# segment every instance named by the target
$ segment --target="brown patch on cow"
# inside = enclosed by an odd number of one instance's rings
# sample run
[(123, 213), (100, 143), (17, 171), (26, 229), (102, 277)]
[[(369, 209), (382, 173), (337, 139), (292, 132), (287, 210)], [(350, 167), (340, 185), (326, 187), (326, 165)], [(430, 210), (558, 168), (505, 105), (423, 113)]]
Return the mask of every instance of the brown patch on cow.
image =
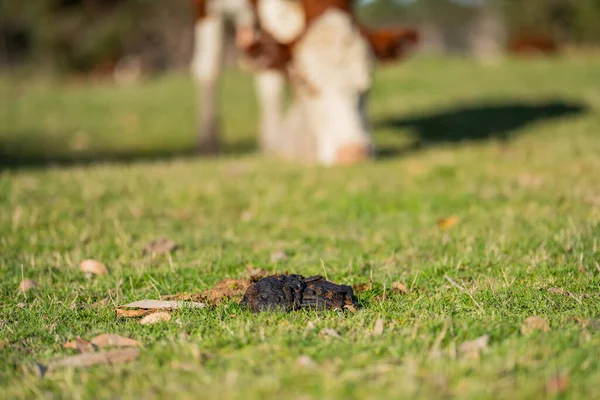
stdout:
[(280, 70), (284, 70), (291, 60), (291, 47), (278, 42), (270, 35), (266, 31), (261, 31), (260, 35), (256, 35), (253, 41), (243, 49), (249, 65), (252, 68), (260, 70), (269, 69)]
[(349, 0), (302, 0), (302, 5), (304, 10), (307, 26), (322, 15), (327, 11), (331, 9), (338, 9), (346, 12), (351, 15), (353, 15), (352, 9), (352, 5), (353, 1)]
[(559, 46), (556, 40), (547, 35), (531, 33), (520, 33), (509, 41), (508, 48), (509, 52), (519, 55), (556, 55), (559, 51)]
[(206, 0), (192, 0), (193, 2), (193, 7), (194, 7), (197, 20), (204, 19), (207, 15)]
[[(255, 36), (254, 41), (243, 49), (248, 59), (250, 66), (257, 69), (272, 69), (285, 71), (293, 57), (294, 48), (304, 35), (311, 24), (329, 10), (336, 9), (348, 13), (371, 47), (376, 58), (380, 61), (392, 61), (402, 57), (419, 42), (419, 33), (413, 29), (380, 29), (372, 31), (360, 25), (356, 19), (353, 10), (353, 0), (301, 0), (302, 5), (305, 16), (306, 28), (304, 32), (292, 42), (286, 45), (278, 42), (270, 35), (260, 28), (260, 21), (257, 28), (260, 34)], [(256, 14), (258, 0), (249, 0)], [(203, 0), (196, 0), (197, 3)]]
[(335, 160), (335, 164), (340, 165), (350, 165), (365, 161), (370, 158), (370, 153), (369, 148), (363, 145), (347, 145), (338, 149), (336, 153)]
[(419, 42), (419, 33), (413, 29), (379, 29), (374, 31), (370, 31), (364, 28), (361, 28), (362, 33), (369, 43), (372, 49), (374, 54), (379, 61), (392, 61), (402, 57)]

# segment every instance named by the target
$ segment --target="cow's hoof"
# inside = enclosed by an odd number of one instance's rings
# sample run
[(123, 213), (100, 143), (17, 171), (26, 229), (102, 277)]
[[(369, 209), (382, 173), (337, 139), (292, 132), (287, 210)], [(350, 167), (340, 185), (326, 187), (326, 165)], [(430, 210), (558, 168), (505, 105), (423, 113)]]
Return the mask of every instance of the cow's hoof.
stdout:
[(370, 148), (364, 145), (349, 145), (343, 146), (338, 149), (336, 153), (334, 165), (350, 165), (365, 161), (370, 159), (372, 153), (370, 150)]

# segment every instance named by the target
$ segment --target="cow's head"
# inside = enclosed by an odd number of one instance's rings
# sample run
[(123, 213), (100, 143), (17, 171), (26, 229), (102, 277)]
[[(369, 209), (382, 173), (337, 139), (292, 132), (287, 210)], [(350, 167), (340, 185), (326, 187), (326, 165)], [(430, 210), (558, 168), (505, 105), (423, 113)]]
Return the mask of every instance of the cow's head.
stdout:
[(371, 157), (372, 143), (366, 111), (366, 98), (372, 83), (372, 75), (374, 64), (377, 59), (388, 61), (395, 59), (404, 54), (407, 48), (416, 42), (417, 36), (413, 30), (388, 30), (372, 31), (362, 28), (357, 23), (348, 5), (348, 0), (329, 0), (312, 0), (258, 0), (255, 4), (263, 35), (246, 50), (259, 68), (276, 68), (285, 70), (294, 89), (296, 108), (303, 116), (298, 120), (303, 121), (305, 134), (313, 136), (318, 160), (326, 164), (351, 163)]

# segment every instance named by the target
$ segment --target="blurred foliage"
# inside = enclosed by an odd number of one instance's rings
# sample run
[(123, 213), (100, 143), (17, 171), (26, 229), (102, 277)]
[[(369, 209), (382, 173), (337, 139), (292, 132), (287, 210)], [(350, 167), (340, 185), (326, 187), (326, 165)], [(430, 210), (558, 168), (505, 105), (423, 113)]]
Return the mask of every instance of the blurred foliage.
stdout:
[(510, 34), (516, 34), (524, 32), (536, 34), (552, 35), (555, 39), (572, 43), (600, 43), (600, 0), (373, 0), (364, 2), (360, 12), (363, 20), (372, 25), (388, 25), (395, 24), (400, 21), (406, 23), (423, 23), (428, 22), (443, 26), (450, 26), (460, 30), (467, 19), (477, 16), (479, 11), (484, 7), (498, 12), (505, 22)]
[(98, 68), (109, 68), (121, 58), (129, 53), (142, 53), (147, 50), (161, 50), (159, 32), (165, 30), (164, 17), (171, 15), (171, 11), (176, 10), (175, 21), (168, 24), (167, 30), (176, 30), (182, 25), (181, 20), (192, 20), (185, 1), (164, 2), (152, 0), (3, 0), (0, 3), (0, 37), (2, 44), (0, 50), (0, 64), (8, 65), (27, 61), (35, 63), (36, 67), (45, 67), (62, 71), (88, 71)]
[[(82, 72), (111, 67), (122, 57), (133, 54), (146, 56), (146, 64), (151, 64), (153, 69), (182, 65), (190, 58), (193, 18), (188, 0), (165, 1), (151, 0), (1, 0), (0, 5), (0, 67), (29, 63), (37, 69), (44, 68), (53, 70)], [(359, 9), (361, 19), (370, 25), (390, 25), (402, 23), (414, 25), (431, 24), (438, 26), (445, 36), (464, 31), (469, 25), (464, 22), (477, 17), (482, 7), (495, 10), (505, 23), (510, 35), (522, 32), (549, 35), (558, 40), (569, 43), (600, 43), (600, 0), (363, 0)]]

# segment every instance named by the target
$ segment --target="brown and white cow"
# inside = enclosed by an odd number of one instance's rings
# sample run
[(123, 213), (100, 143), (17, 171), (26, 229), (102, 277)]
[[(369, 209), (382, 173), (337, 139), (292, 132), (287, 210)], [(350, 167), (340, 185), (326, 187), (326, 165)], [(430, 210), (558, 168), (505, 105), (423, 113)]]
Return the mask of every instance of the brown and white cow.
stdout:
[[(218, 118), (215, 88), (219, 73), (222, 54), (222, 20), (227, 16), (234, 16), (240, 32), (248, 32), (250, 25), (257, 29), (252, 33), (243, 35), (239, 43), (257, 70), (257, 85), (261, 114), (261, 145), (264, 151), (291, 158), (314, 161), (324, 164), (340, 164), (351, 163), (368, 158), (372, 153), (372, 141), (366, 113), (366, 96), (372, 84), (372, 73), (375, 59), (386, 61), (396, 59), (418, 39), (414, 30), (391, 30), (369, 31), (358, 24), (352, 11), (353, 0), (246, 0), (195, 0), (198, 7), (198, 20), (196, 30), (196, 53), (193, 70), (200, 83), (201, 102), (200, 139), (205, 149), (214, 150), (218, 139)], [(288, 111), (283, 113), (283, 88), (288, 81), (293, 89), (293, 101)]]

